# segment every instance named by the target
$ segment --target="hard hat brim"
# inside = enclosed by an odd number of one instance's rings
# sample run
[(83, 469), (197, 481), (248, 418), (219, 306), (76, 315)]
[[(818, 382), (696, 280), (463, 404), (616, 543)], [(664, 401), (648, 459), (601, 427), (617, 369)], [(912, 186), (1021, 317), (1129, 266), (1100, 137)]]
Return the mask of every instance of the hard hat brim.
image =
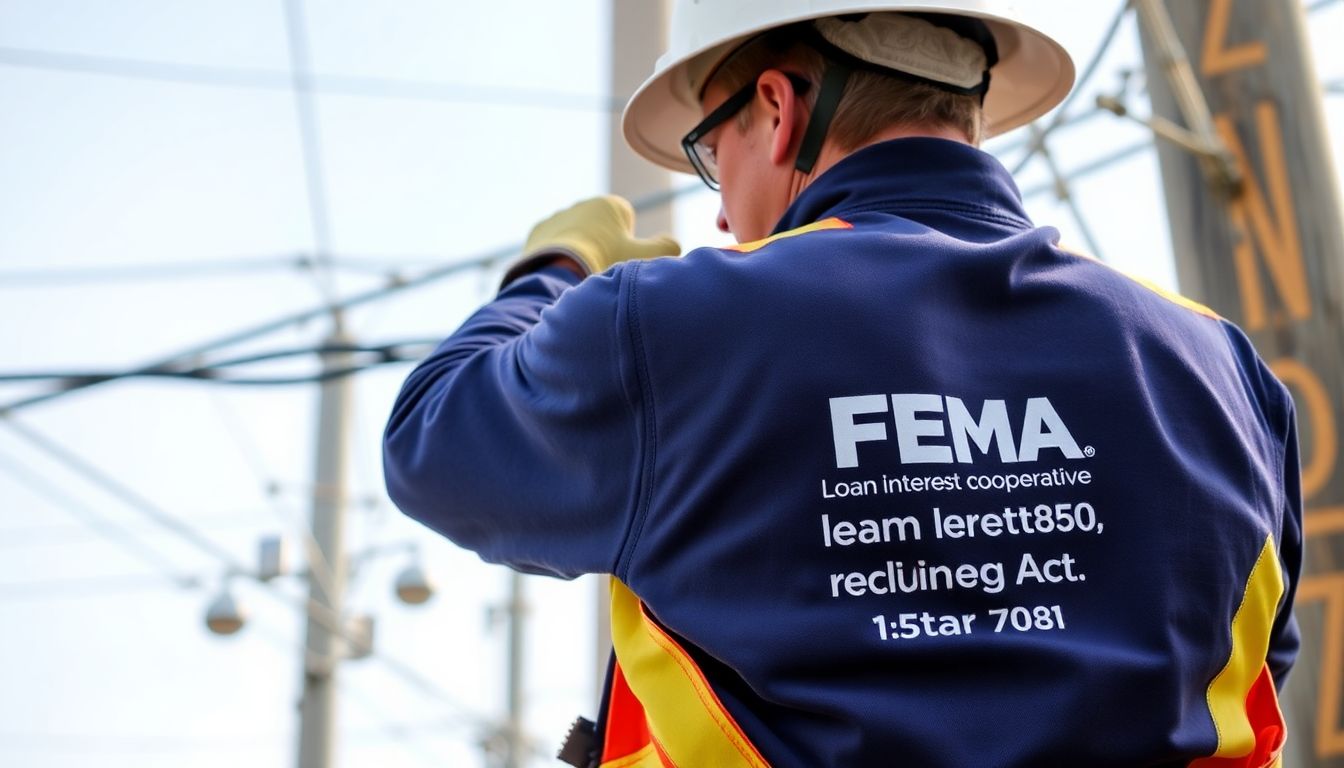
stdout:
[[(981, 19), (990, 29), (998, 46), (999, 61), (991, 70), (991, 82), (984, 104), (986, 137), (996, 136), (1031, 122), (1059, 104), (1071, 89), (1076, 73), (1069, 53), (1052, 38), (1026, 25), (976, 9), (951, 10), (945, 5), (902, 7), (901, 12), (925, 12), (958, 15)], [(699, 96), (689, 74), (690, 63), (706, 59), (720, 60), (752, 36), (786, 24), (843, 13), (879, 10), (878, 4), (857, 2), (852, 9), (802, 13), (793, 18), (777, 19), (724, 41), (715, 41), (698, 49), (675, 55), (675, 61), (659, 61), (654, 74), (644, 82), (629, 100), (622, 118), (623, 135), (633, 150), (644, 158), (664, 168), (690, 174), (695, 172), (680, 146), (681, 137), (702, 118)]]

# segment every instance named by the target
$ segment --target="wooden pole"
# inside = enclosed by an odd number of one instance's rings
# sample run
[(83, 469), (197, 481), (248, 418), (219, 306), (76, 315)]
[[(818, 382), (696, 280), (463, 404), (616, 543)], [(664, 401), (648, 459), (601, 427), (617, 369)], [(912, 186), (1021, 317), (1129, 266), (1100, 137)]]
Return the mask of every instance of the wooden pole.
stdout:
[[(1344, 765), (1344, 476), (1339, 471), (1339, 434), (1344, 411), (1344, 274), (1344, 226), (1322, 108), (1322, 88), (1312, 65), (1303, 7), (1298, 0), (1182, 0), (1164, 3), (1212, 119), (1213, 131), (1235, 163), (1241, 184), (1233, 189), (1213, 182), (1195, 154), (1159, 140), (1159, 155), (1181, 291), (1244, 327), (1278, 376), (1290, 387), (1297, 405), (1305, 505), (1306, 563), (1297, 596), (1297, 614), (1303, 631), (1303, 649), (1281, 701), (1290, 724), (1285, 768)], [(1153, 112), (1199, 132), (1176, 94), (1187, 95), (1171, 75), (1169, 51), (1147, 23), (1143, 41)]]

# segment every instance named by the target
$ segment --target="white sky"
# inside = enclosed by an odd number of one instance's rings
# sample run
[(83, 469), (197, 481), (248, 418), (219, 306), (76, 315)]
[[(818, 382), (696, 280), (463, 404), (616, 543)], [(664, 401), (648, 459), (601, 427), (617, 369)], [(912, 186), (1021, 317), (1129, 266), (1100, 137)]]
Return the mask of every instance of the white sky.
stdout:
[[(0, 372), (126, 368), (243, 327), (314, 306), (321, 297), (309, 274), (285, 268), (188, 279), (39, 282), (16, 273), (138, 264), (181, 265), (293, 255), (314, 247), (294, 98), (272, 75), (289, 71), (282, 0), (0, 0), (0, 355)], [(258, 584), (238, 579), (235, 593), (253, 609), (248, 628), (227, 640), (206, 634), (201, 617), (224, 576), (222, 566), (0, 428), (0, 766), (289, 766), (295, 760), (302, 618)], [(336, 254), (400, 268), (462, 259), (519, 241), (535, 220), (580, 198), (605, 191), (607, 2), (309, 1), (305, 14), (313, 68), (321, 76), (386, 78), (441, 85), (434, 99), (320, 95), (318, 116), (331, 243)], [(411, 609), (391, 599), (391, 585), (406, 556), (375, 558), (357, 571), (348, 599), (354, 611), (377, 615), (377, 650), (414, 668), (455, 702), (415, 689), (374, 659), (342, 667), (341, 765), (482, 765), (474, 717), (496, 717), (503, 709), (504, 633), (486, 623), (487, 608), (503, 600), (508, 577), (405, 520), (383, 500), (377, 438), (406, 364), (357, 376), (348, 543), (352, 550), (414, 542), (442, 588), (431, 604)], [(139, 380), (106, 385), (23, 411), (18, 417), (249, 563), (260, 535), (296, 531), (308, 515), (315, 408), (314, 387), (245, 388)], [(528, 727), (549, 753), (575, 713), (594, 714), (591, 584), (529, 579)], [(1168, 286), (1174, 281), (1154, 154), (1150, 151), (1078, 182), (1075, 191), (1106, 258)], [(493, 290), (494, 275), (473, 273), (361, 309), (349, 318), (356, 339), (374, 342), (443, 337)], [(242, 70), (271, 87), (209, 86), (54, 69), (37, 52), (158, 62), (190, 78), (182, 66)], [(1022, 2), (1085, 63), (1119, 3)], [(1067, 170), (1146, 136), (1136, 125), (1103, 117), (1060, 133), (1055, 155)], [(705, 191), (679, 201), (678, 236), (687, 245), (725, 242), (711, 227), (717, 198)], [(1111, 89), (1139, 61), (1131, 19), (1089, 89)], [(312, 345), (326, 328), (317, 322), (251, 342), (238, 352)], [(1059, 226), (1071, 242), (1084, 242), (1064, 207), (1039, 194), (1028, 200), (1037, 222)], [(178, 589), (129, 548), (149, 549), (175, 572), (201, 576), (201, 589)], [(1344, 95), (1326, 99), (1337, 169), (1344, 150)], [(343, 294), (378, 286), (379, 274), (342, 271), (337, 285)], [(1340, 52), (1320, 49), (1316, 59), (1323, 79), (1344, 79)], [(1344, 23), (1344, 2), (1313, 15), (1313, 33)], [(81, 524), (79, 514), (113, 522), (125, 531), (114, 541)], [(1027, 191), (1047, 180), (1037, 162), (1018, 178)], [(0, 386), (0, 404), (36, 389)], [(300, 584), (284, 579), (273, 591), (298, 595)], [(309, 370), (293, 363), (255, 374)]]

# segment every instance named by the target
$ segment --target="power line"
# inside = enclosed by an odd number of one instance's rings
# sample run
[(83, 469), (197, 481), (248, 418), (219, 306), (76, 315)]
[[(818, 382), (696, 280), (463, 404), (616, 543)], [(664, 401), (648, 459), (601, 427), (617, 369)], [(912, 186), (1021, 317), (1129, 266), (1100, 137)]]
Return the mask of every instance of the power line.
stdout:
[(11, 456), (0, 454), (0, 469), (38, 495), (43, 497), (104, 539), (116, 545), (157, 572), (156, 580), (165, 581), (179, 588), (193, 588), (199, 583), (194, 577), (180, 573), (176, 565), (172, 561), (150, 546), (123, 525), (111, 522), (90, 512), (38, 476)]
[[(57, 524), (5, 527), (0, 538), (0, 549), (59, 547), (96, 541), (105, 537), (98, 530), (82, 522), (78, 525)], [(258, 509), (234, 514), (222, 514), (193, 519), (202, 530), (219, 531), (256, 530), (260, 525), (273, 522), (273, 512)], [(117, 528), (129, 539), (134, 540), (166, 534), (155, 524), (137, 520), (118, 524)], [(37, 516), (41, 511), (11, 506), (10, 510), (20, 515)]]
[(0, 583), (0, 602), (45, 601), (60, 599), (79, 599), (98, 598), (150, 591), (181, 591), (182, 585), (169, 583), (162, 577), (144, 574), (121, 574), (81, 578), (55, 579)]
[(303, 542), (305, 556), (309, 566), (309, 571), (325, 585), (331, 582), (331, 566), (324, 559), (310, 527), (304, 524), (296, 510), (289, 509), (279, 500), (279, 483), (269, 475), (259, 449), (248, 433), (237, 413), (227, 406), (219, 391), (211, 392), (213, 402), (225, 425), (256, 476), (260, 489), (269, 500), (272, 513)]
[[(461, 261), (431, 269), (423, 273), (388, 286), (363, 292), (337, 301), (334, 305), (317, 307), (243, 329), (180, 351), (150, 363), (119, 373), (118, 378), (146, 374), (171, 368), (210, 352), (328, 315), (333, 309), (342, 310), (380, 300), (408, 289), (421, 287), (460, 273), (489, 267), (520, 252), (523, 243), (514, 243)], [(107, 378), (77, 383), (63, 389), (39, 394), (0, 404), (0, 418), (26, 407), (51, 400), (104, 382)], [(669, 204), (679, 197), (702, 190), (704, 186), (697, 182), (676, 189), (661, 191), (632, 202), (637, 212)]]
[(52, 285), (94, 283), (103, 283), (109, 281), (133, 281), (178, 280), (186, 278), (206, 278), (232, 274), (313, 269), (313, 262), (308, 256), (294, 255), (163, 264), (127, 264), (110, 266), (0, 271), (0, 288), (20, 288), (23, 284)]
[(1122, 0), (1120, 7), (1107, 28), (1099, 45), (1070, 92), (1056, 110), (1051, 120), (1030, 138), (1027, 151), (1010, 172), (1015, 177), (1042, 148), (1045, 141), (1053, 131), (1065, 124), (1067, 111), (1084, 87), (1096, 73), (1104, 56), (1111, 46), (1122, 23), (1130, 10), (1130, 0)]
[[(624, 107), (624, 99), (590, 94), (494, 86), (484, 87), (460, 83), (343, 75), (312, 75), (311, 90), (322, 95), (338, 95), (387, 100), (405, 100), (536, 108), (616, 114)], [(174, 63), (119, 57), (100, 56), (0, 46), (0, 65), (20, 68), (208, 87), (287, 92), (292, 88), (292, 73), (267, 69), (219, 67)]]
[[(152, 281), (214, 278), (218, 276), (286, 271), (313, 271), (317, 266), (317, 260), (309, 254), (298, 253), (291, 255), (281, 255), (169, 263), (136, 263), (91, 267), (65, 267), (0, 271), (0, 289), (24, 288), (35, 285), (60, 287), (112, 281)], [(407, 269), (421, 269), (441, 264), (443, 259), (430, 256), (344, 257), (329, 255), (324, 264), (332, 269), (377, 275), (396, 280), (401, 271)]]
[(28, 426), (21, 424), (11, 416), (4, 416), (0, 421), (12, 432), (102, 490), (215, 559), (225, 564), (237, 573), (247, 573), (248, 569), (230, 553), (193, 527), (185, 523), (90, 463)]
[[(1037, 145), (1037, 152), (1045, 164), (1053, 180), (1056, 198), (1066, 204), (1090, 251), (1098, 260), (1105, 261), (1097, 241), (1071, 190), (1066, 177), (1058, 165), (1047, 143), (1042, 139)], [(1033, 124), (1029, 127), (1039, 139), (1042, 135), (1042, 130)]]
[[(285, 0), (285, 19), (292, 80), (291, 85), (303, 156), (303, 166), (312, 235), (316, 252), (317, 269), (313, 272), (320, 293), (328, 304), (334, 304), (336, 293), (334, 273), (330, 265), (331, 251), (331, 239), (320, 128), (315, 108), (311, 81), (310, 62), (302, 0)], [(333, 308), (333, 322), (340, 328), (341, 315)]]
[[(1145, 140), (1127, 146), (1089, 162), (1069, 170), (1064, 177), (1071, 181), (1093, 174), (1132, 157), (1154, 150), (1153, 142)], [(1022, 199), (1028, 199), (1047, 193), (1057, 193), (1057, 184), (1053, 181), (1035, 186), (1022, 189)]]
[[(1029, 131), (1014, 131), (1007, 135), (988, 139), (982, 149), (1002, 159), (1008, 155), (1019, 150), (1033, 146), (1033, 139)], [(1050, 122), (1052, 135), (1066, 129), (1071, 129), (1085, 125), (1100, 116), (1108, 113), (1098, 108), (1094, 107), (1087, 110), (1070, 115), (1055, 113), (1059, 119), (1058, 126)]]
[[(69, 469), (136, 511), (188, 542), (228, 568), (231, 573), (248, 576), (251, 572), (229, 553), (210, 539), (90, 463), (31, 428), (18, 423), (11, 415), (0, 419), (10, 429)], [(377, 659), (405, 683), (455, 710), (458, 716), (481, 728), (493, 727), (492, 721), (474, 712), (405, 662), (370, 648), (370, 657)], [(284, 602), (322, 623), (335, 635), (357, 647), (365, 641), (353, 635), (340, 616), (329, 616), (324, 613), (324, 607), (307, 598), (292, 596), (279, 591), (274, 583), (256, 580), (264, 593)]]
[[(53, 381), (63, 391), (128, 378), (161, 378), (197, 380), (223, 384), (252, 386), (283, 385), (318, 382), (353, 374), (382, 364), (418, 361), (439, 343), (440, 339), (402, 341), (375, 345), (331, 344), (253, 354), (184, 369), (159, 368), (154, 370), (120, 371), (54, 371), (0, 372), (0, 384)], [(368, 362), (343, 368), (295, 376), (247, 377), (228, 375), (227, 369), (253, 365), (298, 356), (324, 355), (338, 352), (362, 354), (369, 357)]]

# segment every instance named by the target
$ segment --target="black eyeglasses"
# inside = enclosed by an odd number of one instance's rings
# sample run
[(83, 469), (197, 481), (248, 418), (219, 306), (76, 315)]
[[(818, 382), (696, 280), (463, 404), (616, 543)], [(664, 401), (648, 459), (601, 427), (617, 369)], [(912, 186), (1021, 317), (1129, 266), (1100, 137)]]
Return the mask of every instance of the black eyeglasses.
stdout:
[[(715, 149), (701, 142), (707, 135), (746, 106), (754, 96), (758, 78), (754, 78), (715, 109), (681, 139), (682, 148), (699, 176), (711, 190), (719, 191), (717, 160)], [(811, 87), (811, 82), (800, 76), (790, 73), (786, 74), (796, 94), (802, 95)]]

